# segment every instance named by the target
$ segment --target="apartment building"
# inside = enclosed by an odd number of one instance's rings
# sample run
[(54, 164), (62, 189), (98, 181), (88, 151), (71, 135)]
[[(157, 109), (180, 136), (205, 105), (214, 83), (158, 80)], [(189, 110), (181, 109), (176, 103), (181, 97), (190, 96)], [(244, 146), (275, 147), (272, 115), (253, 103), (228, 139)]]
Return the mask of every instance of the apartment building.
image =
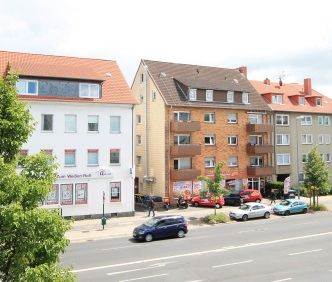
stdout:
[(27, 155), (34, 154), (43, 151), (54, 156), (59, 165), (58, 172), (58, 177), (51, 192), (44, 203), (46, 207), (61, 207), (63, 216), (98, 216), (102, 213), (104, 204), (105, 214), (114, 215), (129, 215), (134, 213), (134, 191), (132, 125), (133, 107), (136, 102), (118, 66), (116, 61), (21, 53), (0, 51), (0, 71), (3, 76), (9, 69), (19, 75), (17, 86), (19, 99), (28, 103), (30, 111), (36, 122), (35, 130), (27, 143), (23, 145), (21, 153)]
[(262, 98), (251, 85), (246, 77), (246, 68), (230, 69), (142, 60), (139, 66), (132, 85), (132, 90), (139, 103), (134, 109), (135, 145), (135, 160), (136, 168), (135, 193), (153, 194), (168, 198), (172, 201), (181, 193), (188, 194), (197, 194), (204, 184), (197, 180), (199, 175), (213, 176), (215, 163), (224, 162), (222, 172), (225, 179), (224, 185), (228, 188), (237, 191), (247, 187), (258, 189), (263, 189), (266, 182), (272, 179), (273, 170), (272, 163), (273, 148), (272, 143), (272, 127), (270, 117), (270, 110)]
[(274, 83), (267, 79), (263, 81), (250, 81), (254, 88), (259, 92), (273, 112), (273, 119), (275, 136), (273, 143), (275, 147), (275, 180), (282, 181), (290, 175), (291, 186), (296, 186), (303, 181), (305, 176), (303, 170), (304, 165), (308, 159), (308, 154), (315, 145), (331, 170), (331, 161), (332, 145), (331, 141), (332, 127), (331, 123), (332, 115), (332, 100), (313, 89), (311, 85), (311, 79), (307, 77), (301, 85), (296, 83), (286, 84), (281, 81)]

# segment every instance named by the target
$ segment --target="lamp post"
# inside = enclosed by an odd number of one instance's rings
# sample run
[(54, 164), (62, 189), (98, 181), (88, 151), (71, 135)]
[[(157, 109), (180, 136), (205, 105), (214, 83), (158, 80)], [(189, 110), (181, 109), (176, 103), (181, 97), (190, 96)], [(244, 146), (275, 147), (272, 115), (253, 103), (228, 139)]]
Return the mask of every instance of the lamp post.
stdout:
[(102, 211), (103, 209), (102, 213), (103, 213), (101, 221), (102, 227), (103, 225), (103, 231), (104, 229), (105, 224), (106, 226), (106, 220), (104, 211), (105, 197), (105, 193), (103, 190), (103, 206)]
[(300, 194), (299, 177), (299, 160), (301, 159), (299, 155), (299, 142), (301, 139), (299, 141), (299, 137), (300, 133), (298, 131), (298, 120), (304, 119), (303, 118), (302, 114), (301, 116), (296, 117), (296, 134), (297, 138), (296, 143), (297, 161), (297, 166), (296, 170), (297, 176), (298, 190), (297, 188), (298, 199), (300, 199)]

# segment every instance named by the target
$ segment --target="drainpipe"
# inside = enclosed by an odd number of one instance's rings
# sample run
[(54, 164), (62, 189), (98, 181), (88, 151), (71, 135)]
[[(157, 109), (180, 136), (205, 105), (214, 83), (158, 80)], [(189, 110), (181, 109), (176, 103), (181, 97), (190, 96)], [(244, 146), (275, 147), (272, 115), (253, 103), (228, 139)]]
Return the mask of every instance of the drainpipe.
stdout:
[(171, 171), (171, 167), (170, 163), (171, 159), (170, 155), (171, 151), (171, 124), (172, 108), (172, 104), (169, 111), (168, 119), (169, 117), (168, 126), (168, 142), (169, 140), (168, 149), (169, 147), (168, 156), (168, 190), (167, 188), (169, 200), (171, 203), (171, 198), (170, 200), (171, 194), (171, 184), (170, 186), (171, 180), (171, 176), (170, 178)]
[[(148, 143), (147, 139), (148, 135), (148, 127), (147, 120), (148, 122), (147, 116), (148, 108), (147, 110), (148, 102), (147, 83), (147, 77), (148, 71), (147, 73), (148, 68), (149, 67), (145, 65), (144, 68), (144, 85), (145, 103), (145, 119), (144, 123), (145, 129), (145, 142), (144, 146), (145, 162), (145, 176), (148, 177), (148, 167), (149, 163), (148, 158), (148, 147), (147, 149)], [(150, 186), (150, 193), (152, 193), (151, 188)], [(146, 182), (146, 185), (148, 185), (148, 182)]]

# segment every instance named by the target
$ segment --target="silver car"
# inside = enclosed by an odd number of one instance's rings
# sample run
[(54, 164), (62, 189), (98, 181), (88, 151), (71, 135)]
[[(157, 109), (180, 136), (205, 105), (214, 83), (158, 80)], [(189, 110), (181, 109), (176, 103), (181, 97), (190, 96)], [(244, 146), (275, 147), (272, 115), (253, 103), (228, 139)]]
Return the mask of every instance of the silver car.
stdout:
[(245, 221), (250, 218), (255, 218), (260, 217), (269, 218), (271, 213), (271, 207), (260, 203), (253, 203), (249, 202), (251, 203), (246, 203), (242, 205), (237, 209), (230, 212), (229, 215), (231, 219), (237, 219), (235, 220), (241, 219)]

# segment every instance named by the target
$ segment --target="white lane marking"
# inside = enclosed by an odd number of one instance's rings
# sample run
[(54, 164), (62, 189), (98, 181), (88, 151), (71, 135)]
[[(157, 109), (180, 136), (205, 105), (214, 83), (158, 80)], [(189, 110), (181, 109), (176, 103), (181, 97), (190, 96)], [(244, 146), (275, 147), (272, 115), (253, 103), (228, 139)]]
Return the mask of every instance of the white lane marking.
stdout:
[(287, 254), (290, 256), (296, 255), (305, 254), (309, 253), (322, 251), (322, 249), (313, 249), (315, 250), (311, 250), (300, 252)]
[(153, 262), (171, 259), (178, 258), (193, 256), (197, 256), (212, 253), (231, 250), (256, 246), (266, 245), (279, 243), (291, 241), (297, 241), (301, 239), (313, 238), (318, 237), (332, 235), (332, 232), (327, 232), (323, 233), (320, 233), (302, 236), (286, 238), (263, 242), (256, 243), (252, 243), (236, 246), (230, 246), (222, 248), (196, 252), (177, 255), (172, 256), (160, 257), (142, 260), (128, 262), (109, 265), (106, 265), (74, 270), (70, 272), (77, 273), (102, 269), (122, 266), (126, 266), (144, 263)]
[(108, 248), (100, 249), (103, 251), (114, 250), (121, 249), (130, 248), (139, 247), (139, 245), (130, 245), (128, 246), (124, 246), (118, 247)]
[(132, 279), (122, 280), (118, 282), (126, 282), (138, 280), (142, 280), (145, 279), (158, 277), (162, 276), (166, 276), (169, 274), (161, 274), (157, 275), (149, 276), (134, 278)]
[(193, 280), (191, 281), (184, 281), (187, 282), (202, 282), (204, 280)]
[(254, 260), (248, 260), (246, 261), (236, 262), (227, 264), (212, 266), (212, 268), (216, 268), (235, 265), (241, 264), (254, 262), (252, 261)]
[(271, 281), (274, 282), (279, 282), (292, 280), (292, 278), (286, 278), (284, 279)]
[(134, 269), (122, 271), (114, 272), (105, 274), (109, 276), (113, 275), (117, 275), (120, 274), (133, 272), (146, 270), (160, 267), (162, 266), (149, 266), (151, 267), (141, 268)]

